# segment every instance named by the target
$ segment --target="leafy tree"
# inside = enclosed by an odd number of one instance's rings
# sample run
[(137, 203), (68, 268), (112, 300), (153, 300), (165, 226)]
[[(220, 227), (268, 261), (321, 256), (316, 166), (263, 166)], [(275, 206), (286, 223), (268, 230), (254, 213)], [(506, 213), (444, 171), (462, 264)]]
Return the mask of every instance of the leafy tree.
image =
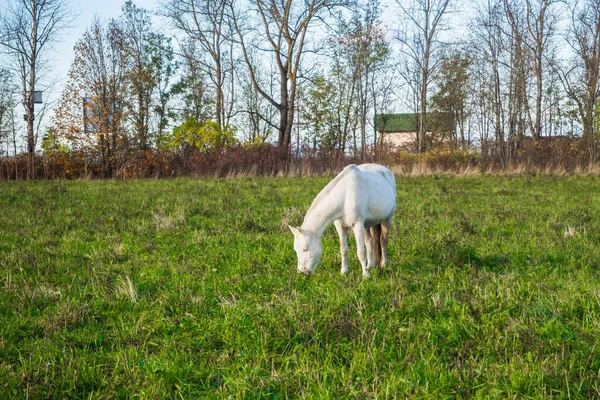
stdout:
[(126, 82), (127, 63), (123, 35), (119, 25), (114, 20), (104, 25), (97, 18), (75, 46), (75, 57), (70, 69), (67, 83), (55, 112), (53, 119), (57, 133), (73, 148), (86, 150), (94, 154), (100, 154), (106, 177), (113, 177), (118, 149), (126, 139), (123, 123), (127, 115), (124, 105), (124, 98)]
[(58, 132), (52, 127), (47, 130), (47, 132), (42, 139), (41, 147), (44, 154), (49, 154), (57, 152), (63, 153), (67, 153), (70, 148), (61, 142)]
[[(433, 114), (432, 128), (434, 132), (445, 134), (450, 134), (447, 138), (451, 139), (455, 147), (460, 147), (464, 150), (468, 145), (465, 141), (465, 121), (468, 115), (467, 106), (467, 102), (469, 94), (469, 72), (470, 60), (460, 54), (455, 54), (454, 56), (444, 59), (439, 71), (440, 77), (439, 87), (437, 92), (431, 97), (431, 103)], [(460, 133), (460, 142), (458, 137)]]
[(151, 33), (150, 40), (149, 53), (156, 86), (156, 92), (153, 110), (157, 118), (155, 138), (157, 143), (163, 138), (170, 121), (176, 118), (176, 114), (170, 105), (179, 89), (172, 81), (179, 69), (180, 63), (175, 60), (174, 53), (171, 44), (171, 39), (161, 34), (155, 33)]
[(122, 13), (119, 21), (119, 25), (123, 35), (127, 63), (126, 80), (129, 94), (125, 99), (125, 105), (136, 133), (135, 138), (139, 149), (143, 151), (147, 149), (150, 143), (150, 122), (153, 94), (156, 89), (159, 73), (156, 69), (159, 65), (152, 59), (160, 51), (153, 46), (152, 39), (157, 37), (152, 33), (150, 16), (147, 10), (136, 6), (131, 0), (127, 0), (122, 8)]
[(236, 129), (232, 126), (226, 126), (223, 130), (219, 123), (215, 121), (210, 121), (200, 122), (190, 116), (183, 124), (173, 129), (172, 137), (170, 147), (175, 148), (187, 147), (196, 148), (205, 151), (213, 151), (221, 148), (230, 146), (236, 143), (235, 135)]
[(336, 124), (336, 106), (334, 99), (336, 96), (336, 89), (333, 83), (322, 77), (314, 79), (304, 99), (303, 118), (312, 137), (312, 143), (314, 150), (318, 147), (325, 150), (333, 150), (337, 148), (338, 142), (337, 143), (339, 127)]

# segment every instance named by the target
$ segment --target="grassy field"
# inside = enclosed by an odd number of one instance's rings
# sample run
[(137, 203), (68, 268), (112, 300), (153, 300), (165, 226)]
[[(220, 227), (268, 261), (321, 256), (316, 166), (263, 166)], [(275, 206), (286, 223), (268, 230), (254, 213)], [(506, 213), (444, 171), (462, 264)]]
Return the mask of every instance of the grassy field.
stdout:
[(596, 177), (488, 177), (456, 178), (442, 177), (398, 178), (398, 207), (389, 250), (391, 265), (363, 280), (352, 240), (349, 276), (340, 276), (339, 246), (333, 225), (325, 233), (323, 261), (310, 279), (297, 274), (288, 223), (299, 225), (312, 200), (329, 178), (260, 178), (209, 180), (28, 182), (0, 183), (0, 398), (242, 398), (246, 399), (341, 398), (587, 398), (600, 396), (600, 179)]

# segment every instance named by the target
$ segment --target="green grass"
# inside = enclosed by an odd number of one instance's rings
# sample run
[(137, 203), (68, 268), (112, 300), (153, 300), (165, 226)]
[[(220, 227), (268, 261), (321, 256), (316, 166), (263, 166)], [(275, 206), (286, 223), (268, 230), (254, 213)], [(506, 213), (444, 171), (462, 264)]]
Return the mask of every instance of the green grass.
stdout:
[(299, 225), (309, 205), (328, 178), (267, 178), (210, 180), (27, 182), (0, 183), (0, 398), (240, 398), (249, 399), (318, 398), (543, 398), (586, 398), (600, 395), (600, 181), (597, 177), (431, 178), (398, 178), (398, 206), (389, 249), (390, 266), (363, 280), (352, 240), (349, 277), (340, 276), (339, 244), (333, 226), (324, 235), (324, 257), (316, 273), (308, 279), (296, 273), (296, 260), (287, 223)]

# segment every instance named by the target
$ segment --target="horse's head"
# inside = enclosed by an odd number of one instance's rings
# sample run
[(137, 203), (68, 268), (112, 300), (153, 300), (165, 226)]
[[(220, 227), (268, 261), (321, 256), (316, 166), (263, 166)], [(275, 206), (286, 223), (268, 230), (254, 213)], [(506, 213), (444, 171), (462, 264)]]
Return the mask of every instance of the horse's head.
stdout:
[(289, 226), (290, 229), (294, 235), (294, 248), (297, 254), (298, 260), (298, 272), (308, 275), (314, 272), (320, 260), (322, 253), (322, 247), (320, 239), (313, 232), (303, 230), (301, 227), (296, 228)]

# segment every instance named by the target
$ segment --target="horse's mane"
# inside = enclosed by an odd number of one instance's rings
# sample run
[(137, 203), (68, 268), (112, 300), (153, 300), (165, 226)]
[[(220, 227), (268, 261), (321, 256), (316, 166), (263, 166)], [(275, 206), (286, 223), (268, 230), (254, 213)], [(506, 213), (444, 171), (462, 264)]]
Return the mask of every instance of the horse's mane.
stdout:
[(315, 206), (317, 204), (327, 195), (328, 195), (335, 185), (344, 177), (351, 171), (358, 170), (358, 166), (351, 164), (346, 167), (331, 181), (326, 185), (316, 197), (313, 201), (306, 215), (309, 215), (312, 210)]

